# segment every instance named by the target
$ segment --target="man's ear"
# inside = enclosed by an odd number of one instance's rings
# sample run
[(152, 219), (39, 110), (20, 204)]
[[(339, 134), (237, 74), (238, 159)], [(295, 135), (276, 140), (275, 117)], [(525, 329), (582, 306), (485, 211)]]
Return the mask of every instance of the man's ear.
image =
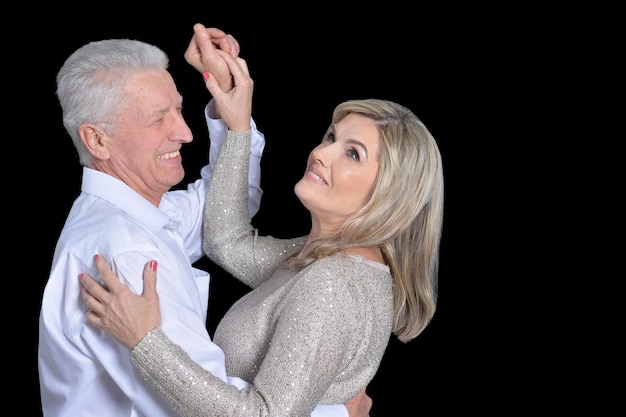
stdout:
[(99, 160), (107, 160), (111, 156), (108, 148), (107, 135), (104, 131), (94, 124), (87, 123), (81, 125), (78, 130), (79, 135), (90, 154), (95, 158)]

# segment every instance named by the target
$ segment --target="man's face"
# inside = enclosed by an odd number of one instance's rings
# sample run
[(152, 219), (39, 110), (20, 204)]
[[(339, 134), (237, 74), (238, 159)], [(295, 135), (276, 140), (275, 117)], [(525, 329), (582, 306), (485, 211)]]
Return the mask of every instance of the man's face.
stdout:
[(184, 171), (180, 151), (182, 144), (193, 141), (192, 134), (182, 115), (182, 99), (170, 74), (166, 71), (152, 70), (131, 75), (126, 83), (125, 94), (121, 104), (122, 108), (113, 134), (106, 137), (109, 154), (108, 160), (98, 162), (98, 168), (120, 179), (157, 206), (164, 193), (184, 179)]

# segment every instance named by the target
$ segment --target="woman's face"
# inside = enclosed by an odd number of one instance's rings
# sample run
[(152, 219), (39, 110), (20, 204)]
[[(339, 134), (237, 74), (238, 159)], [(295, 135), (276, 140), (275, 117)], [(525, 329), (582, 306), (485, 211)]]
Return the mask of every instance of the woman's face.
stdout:
[(314, 227), (320, 227), (326, 230), (335, 230), (367, 202), (375, 182), (379, 166), (377, 158), (380, 144), (380, 133), (373, 120), (362, 115), (352, 113), (347, 115), (337, 123), (330, 126), (323, 138), (322, 143), (313, 149), (309, 156), (306, 170), (302, 179), (296, 184), (294, 189), (301, 202), (311, 213)]

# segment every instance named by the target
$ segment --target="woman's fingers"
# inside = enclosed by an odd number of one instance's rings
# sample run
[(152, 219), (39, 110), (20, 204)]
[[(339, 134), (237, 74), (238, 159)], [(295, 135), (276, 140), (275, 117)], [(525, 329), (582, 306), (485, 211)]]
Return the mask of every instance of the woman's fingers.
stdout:
[(109, 267), (105, 258), (101, 255), (94, 255), (96, 269), (101, 278), (103, 283), (101, 283), (87, 273), (84, 273), (79, 276), (83, 289), (81, 295), (88, 308), (97, 315), (103, 315), (105, 306), (109, 304), (114, 293), (127, 289), (119, 280), (118, 278)]
[[(200, 25), (198, 28), (202, 28), (204, 32), (202, 33), (208, 34), (208, 37), (215, 46), (222, 50), (228, 52), (234, 59), (238, 56), (240, 51), (240, 47), (238, 41), (230, 34), (228, 34), (221, 30), (217, 28), (207, 28)], [(196, 26), (194, 26), (195, 33), (199, 33), (196, 30)]]
[(111, 269), (108, 265), (104, 256), (100, 255), (94, 255), (95, 265), (98, 272), (105, 286), (113, 293), (126, 288), (119, 280), (117, 276)]
[[(250, 88), (253, 82), (249, 75), (249, 70), (246, 61), (242, 58), (234, 58), (224, 51), (218, 50), (224, 60), (228, 66), (230, 73), (234, 79), (235, 83), (234, 87), (242, 87), (245, 85)], [(207, 87), (212, 94), (211, 95), (228, 93), (229, 91), (223, 91), (214, 78), (210, 76), (206, 83)]]
[(90, 298), (92, 298), (99, 302), (105, 298), (108, 294), (108, 291), (98, 282), (90, 275), (85, 273), (79, 275), (79, 279), (84, 290), (82, 294), (85, 302), (89, 304), (88, 302)]
[(81, 295), (88, 308), (94, 313), (98, 315), (103, 314), (104, 308), (103, 304), (108, 304), (114, 290), (112, 289), (121, 289), (126, 288), (119, 281), (117, 277), (108, 266), (104, 257), (99, 254), (94, 257), (97, 270), (102, 279), (104, 285), (99, 282), (87, 273), (79, 275), (82, 287)]
[(253, 82), (248, 73), (247, 63), (243, 59), (239, 58), (235, 59), (222, 51), (222, 57), (228, 68), (232, 76), (233, 86), (230, 90), (224, 91), (219, 84), (219, 81), (210, 75), (206, 81), (206, 85), (216, 102), (216, 109), (218, 109), (221, 117), (231, 131), (245, 131), (250, 129), (250, 123), (252, 103), (253, 86)]
[(98, 325), (100, 324), (100, 318), (104, 312), (104, 306), (100, 300), (109, 294), (93, 277), (86, 273), (84, 273), (79, 275), (79, 279), (81, 283), (81, 297), (88, 309), (87, 316), (88, 320), (91, 324)]
[(156, 289), (156, 282), (157, 278), (156, 276), (157, 264), (157, 260), (152, 260), (146, 264), (144, 268), (143, 279), (143, 296), (149, 300), (153, 300), (158, 299), (158, 295)]

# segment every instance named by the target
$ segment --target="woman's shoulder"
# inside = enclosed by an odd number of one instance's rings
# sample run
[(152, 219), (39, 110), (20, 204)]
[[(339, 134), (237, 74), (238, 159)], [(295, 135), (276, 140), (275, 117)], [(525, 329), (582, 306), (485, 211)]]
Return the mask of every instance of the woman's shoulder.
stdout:
[(353, 254), (338, 253), (317, 260), (298, 273), (298, 277), (294, 283), (294, 292), (301, 295), (298, 300), (306, 299), (311, 304), (319, 303), (321, 308), (332, 299), (335, 305), (342, 305), (349, 311), (363, 311), (373, 309), (380, 310), (393, 309), (393, 279), (387, 266)]
[(314, 277), (318, 280), (323, 279), (327, 279), (339, 286), (343, 282), (349, 285), (353, 285), (359, 281), (384, 281), (391, 276), (389, 267), (385, 265), (359, 255), (340, 252), (317, 260), (302, 271), (304, 277)]
[(351, 250), (350, 252), (339, 252), (329, 256), (320, 259), (314, 262), (312, 265), (318, 264), (316, 265), (321, 268), (326, 268), (330, 266), (341, 267), (341, 266), (350, 267), (358, 269), (366, 269), (373, 268), (386, 273), (390, 273), (390, 269), (389, 266), (379, 261), (374, 257), (360, 251)]

